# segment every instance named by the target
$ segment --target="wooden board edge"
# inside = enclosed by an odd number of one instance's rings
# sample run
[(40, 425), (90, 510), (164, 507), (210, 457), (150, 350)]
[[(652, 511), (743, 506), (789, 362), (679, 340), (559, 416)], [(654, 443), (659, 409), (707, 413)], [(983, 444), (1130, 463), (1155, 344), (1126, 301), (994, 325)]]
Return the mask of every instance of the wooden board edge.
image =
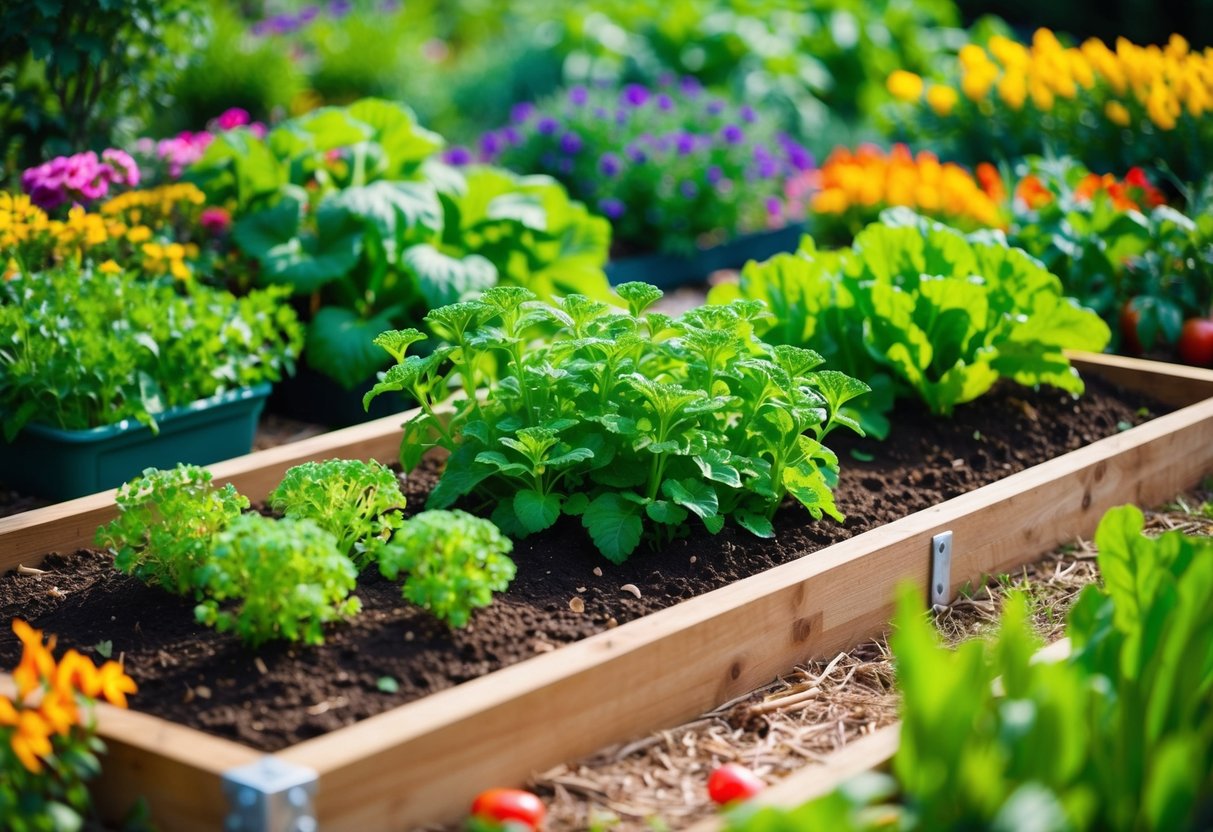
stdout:
[[(891, 612), (893, 588), (903, 580), (915, 580), (925, 591), (930, 534), (956, 527), (958, 552), (954, 556), (953, 588), (1021, 565), (1079, 534), (1089, 534), (1104, 510), (1122, 502), (1159, 502), (1189, 486), (1213, 465), (1213, 399), (1113, 437), (817, 553), (567, 647), (287, 749), (281, 756), (320, 771), (319, 806), (326, 829), (410, 828), (407, 824), (450, 818), (464, 808), (472, 790), (522, 780), (534, 772), (624, 738), (679, 722), (768, 681), (798, 662), (852, 645), (884, 628)], [(600, 692), (613, 689), (630, 690), (626, 705)], [(394, 785), (380, 796), (373, 785), (388, 772)], [(867, 580), (868, 590), (857, 601), (845, 588)]]
[(1165, 404), (1180, 407), (1187, 406), (1213, 395), (1213, 370), (1166, 362), (1102, 353), (1072, 351), (1067, 353), (1072, 364), (1082, 375), (1091, 372), (1116, 385), (1151, 397)]

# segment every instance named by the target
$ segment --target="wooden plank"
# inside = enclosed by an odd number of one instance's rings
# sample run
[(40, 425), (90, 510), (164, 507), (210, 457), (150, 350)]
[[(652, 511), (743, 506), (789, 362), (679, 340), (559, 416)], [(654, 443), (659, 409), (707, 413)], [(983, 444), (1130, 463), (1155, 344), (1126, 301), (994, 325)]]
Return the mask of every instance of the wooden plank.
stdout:
[[(162, 828), (185, 832), (210, 832), (222, 828), (227, 806), (221, 787), (221, 775), (228, 769), (254, 762), (264, 755), (242, 745), (146, 714), (99, 703), (97, 709), (99, 732), (108, 747), (102, 759), (102, 775), (91, 785), (96, 808), (104, 818), (115, 821), (121, 819), (139, 797), (143, 797)], [(11, 697), (16, 690), (10, 674), (0, 674), (0, 693)]]
[(1182, 407), (1195, 403), (1213, 395), (1213, 370), (1123, 356), (1075, 351), (1068, 353), (1072, 363), (1082, 375), (1093, 371), (1103, 378), (1126, 389), (1144, 394), (1166, 404)]
[[(788, 775), (752, 799), (752, 804), (792, 809), (828, 794), (850, 779), (864, 772), (887, 769), (899, 747), (900, 722), (896, 722), (849, 743), (820, 762), (808, 765)], [(1041, 649), (1034, 657), (1035, 662), (1051, 662), (1063, 660), (1070, 652), (1069, 639), (1062, 639)], [(685, 832), (716, 832), (725, 826), (718, 816), (700, 821), (688, 828)]]
[(953, 588), (1014, 569), (1078, 535), (1090, 534), (1106, 509), (1125, 502), (1155, 504), (1194, 484), (1213, 468), (1213, 400), (1207, 400), (829, 548), (620, 627), (288, 749), (282, 756), (321, 771), (318, 808), (326, 830), (407, 829), (423, 822), (459, 817), (480, 788), (523, 781), (531, 774), (619, 740), (678, 723), (764, 683), (798, 663), (845, 649), (883, 630), (892, 612), (894, 591), (904, 581), (914, 581), (926, 593), (931, 535), (950, 529), (954, 532)]
[[(309, 461), (336, 457), (375, 459), (389, 464), (398, 458), (402, 422), (417, 411), (410, 411), (239, 457), (208, 466), (218, 483), (230, 482), (252, 499), (261, 500), (277, 485), (288, 468)], [(15, 568), (20, 564), (36, 565), (44, 555), (53, 552), (69, 553), (92, 546), (97, 527), (115, 517), (114, 489), (0, 519), (0, 572)]]

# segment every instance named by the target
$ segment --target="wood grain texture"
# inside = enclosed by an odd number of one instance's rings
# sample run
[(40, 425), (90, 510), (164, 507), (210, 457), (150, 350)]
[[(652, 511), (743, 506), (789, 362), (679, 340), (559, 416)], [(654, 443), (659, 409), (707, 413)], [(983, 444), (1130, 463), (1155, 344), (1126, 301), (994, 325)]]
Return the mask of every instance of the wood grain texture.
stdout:
[[(892, 611), (893, 590), (903, 581), (914, 581), (926, 593), (931, 535), (950, 528), (954, 534), (953, 588), (1015, 568), (1077, 535), (1089, 535), (1106, 509), (1125, 502), (1152, 504), (1171, 497), (1213, 470), (1213, 397), (1213, 373), (1103, 356), (1081, 356), (1079, 366), (1171, 401), (1204, 401), (806, 557), (636, 621), (288, 749), (279, 756), (319, 770), (318, 809), (323, 830), (403, 830), (464, 814), (472, 796), (484, 787), (520, 782), (532, 773), (614, 742), (683, 721), (768, 681), (796, 664), (850, 647), (882, 630)], [(138, 741), (159, 719), (134, 727), (106, 714), (100, 728), (122, 762), (108, 790), (113, 801), (149, 792), (162, 828), (215, 828), (195, 817), (213, 818), (216, 769), (228, 767), (204, 734), (173, 727), (173, 751)], [(218, 479), (232, 481), (252, 497), (263, 496), (293, 463), (336, 456), (396, 457), (400, 415), (212, 466)], [(69, 551), (83, 544), (112, 510), (112, 491), (0, 521), (0, 567), (6, 568), (56, 549)]]

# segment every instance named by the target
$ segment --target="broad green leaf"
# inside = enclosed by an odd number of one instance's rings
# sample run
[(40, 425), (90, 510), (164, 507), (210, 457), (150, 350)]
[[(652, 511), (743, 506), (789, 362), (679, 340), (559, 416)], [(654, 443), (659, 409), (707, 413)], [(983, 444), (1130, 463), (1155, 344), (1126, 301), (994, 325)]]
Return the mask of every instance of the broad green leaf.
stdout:
[(706, 518), (717, 514), (719, 509), (718, 499), (715, 489), (709, 484), (695, 479), (685, 479), (681, 480), (667, 480), (662, 483), (661, 491), (665, 496), (694, 513), (701, 518)]
[(561, 508), (561, 500), (559, 495), (552, 493), (544, 495), (531, 490), (520, 490), (514, 495), (513, 508), (520, 524), (529, 534), (542, 531), (552, 526), (560, 516)]
[(617, 564), (624, 562), (639, 543), (643, 529), (640, 506), (616, 493), (607, 492), (598, 496), (588, 505), (582, 516), (582, 521), (599, 551), (610, 561)]
[(365, 319), (350, 309), (329, 306), (319, 309), (309, 326), (305, 353), (309, 366), (336, 381), (350, 391), (363, 385), (381, 368), (388, 363), (388, 357), (376, 345), (376, 338), (393, 323), (385, 312)]

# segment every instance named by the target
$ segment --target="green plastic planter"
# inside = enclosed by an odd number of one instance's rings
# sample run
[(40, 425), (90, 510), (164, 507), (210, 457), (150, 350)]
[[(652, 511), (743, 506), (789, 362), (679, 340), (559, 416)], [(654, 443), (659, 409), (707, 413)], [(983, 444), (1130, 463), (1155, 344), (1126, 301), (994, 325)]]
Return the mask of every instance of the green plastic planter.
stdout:
[(168, 468), (180, 463), (207, 464), (250, 453), (259, 418), (272, 386), (264, 383), (166, 410), (158, 416), (159, 434), (134, 419), (85, 430), (66, 430), (39, 424), (27, 424), (12, 443), (0, 441), (0, 482), (23, 493), (60, 500), (70, 499), (119, 486), (148, 467)]
[(633, 281), (647, 282), (663, 289), (671, 289), (686, 285), (705, 282), (711, 273), (718, 270), (739, 268), (750, 260), (765, 260), (777, 253), (795, 251), (805, 230), (802, 223), (794, 223), (779, 229), (742, 235), (715, 247), (698, 251), (691, 255), (657, 254), (630, 257), (612, 261), (606, 265), (605, 271), (612, 285)]

